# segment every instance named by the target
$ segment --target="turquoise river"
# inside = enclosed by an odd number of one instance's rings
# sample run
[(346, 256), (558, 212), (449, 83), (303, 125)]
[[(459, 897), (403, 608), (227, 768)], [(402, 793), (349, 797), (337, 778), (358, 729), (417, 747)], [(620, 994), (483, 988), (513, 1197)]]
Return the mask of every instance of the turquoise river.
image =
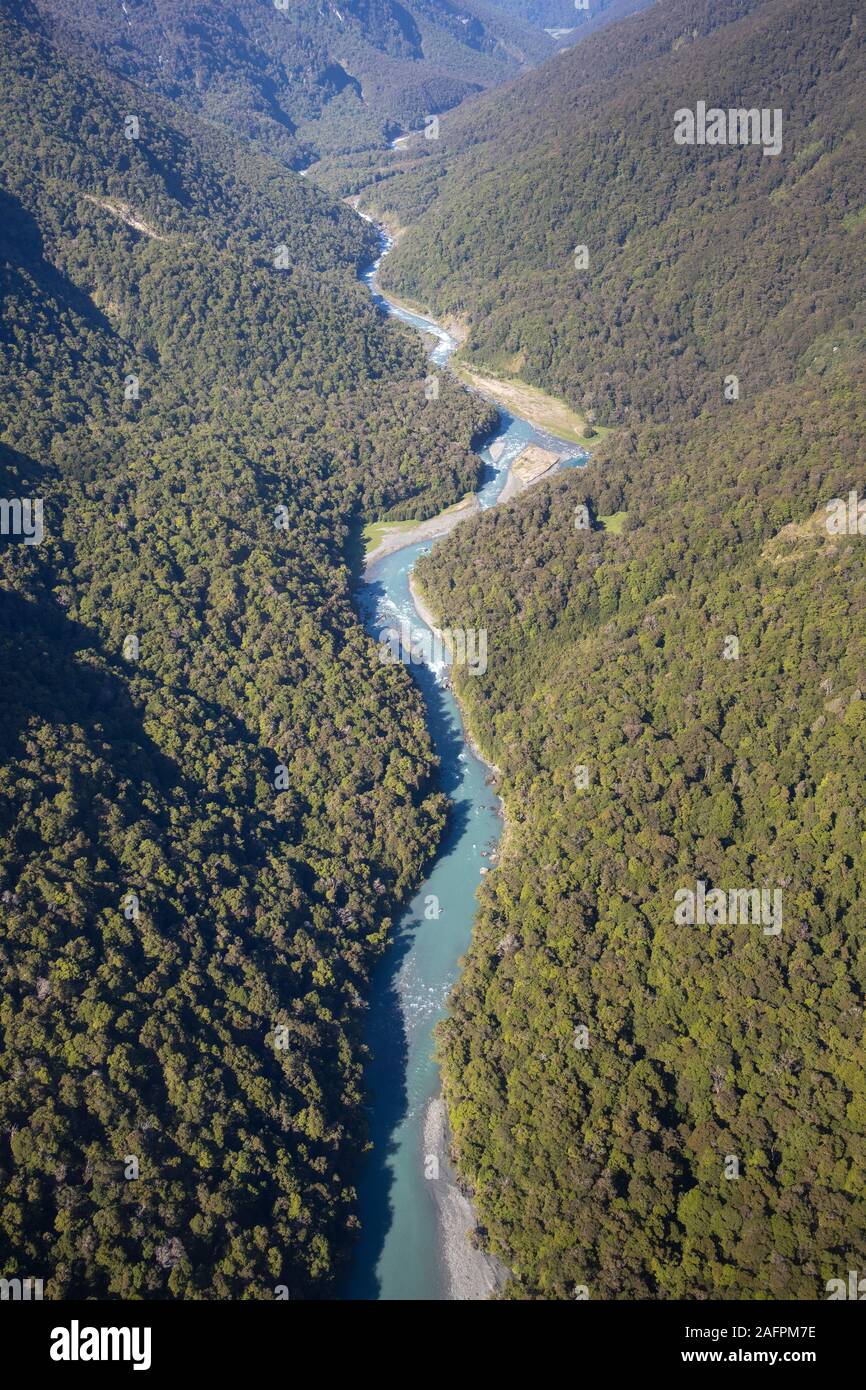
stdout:
[[(402, 915), (389, 948), (374, 977), (367, 1036), (371, 1059), (367, 1072), (372, 1150), (364, 1160), (358, 1187), (362, 1232), (342, 1295), (351, 1299), (414, 1300), (486, 1298), (503, 1274), (494, 1261), (470, 1246), (471, 1207), (457, 1186), (449, 1162), (439, 1074), (434, 1057), (434, 1028), (445, 1013), (448, 996), (459, 974), (459, 963), (470, 942), (478, 887), (503, 830), (499, 801), (491, 785), (491, 771), (468, 746), (461, 714), (442, 669), (414, 663), (410, 668), (425, 701), (430, 734), (441, 762), (441, 786), (453, 804), (448, 830), (431, 871)], [(417, 557), (430, 549), (430, 541), (407, 546), (369, 565), (356, 599), (366, 625), (374, 636), (406, 619), (415, 635), (431, 635), (416, 609), (408, 584)], [(500, 410), (500, 429), (480, 452), (484, 467), (479, 497), (482, 507), (495, 506), (514, 459), (529, 442), (560, 451), (564, 468), (586, 461), (580, 450)], [(387, 300), (377, 287), (378, 260), (363, 276), (380, 308), (436, 339), (429, 360), (442, 370), (458, 343), (438, 325)], [(382, 231), (382, 257), (390, 250), (390, 238)]]

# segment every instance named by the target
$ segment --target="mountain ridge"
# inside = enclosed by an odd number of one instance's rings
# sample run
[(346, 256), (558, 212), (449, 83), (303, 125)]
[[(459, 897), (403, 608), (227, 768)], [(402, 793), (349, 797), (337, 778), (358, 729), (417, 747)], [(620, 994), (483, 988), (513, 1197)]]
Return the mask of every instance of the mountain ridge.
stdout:
[[(811, 338), (850, 333), (848, 273), (857, 274), (860, 224), (849, 221), (866, 203), (857, 147), (861, 118), (849, 95), (863, 79), (863, 31), (845, 2), (826, 6), (816, 29), (808, 5), (785, 3), (713, 6), (681, 0), (639, 14), (552, 60), (542, 70), (444, 120), (438, 149), (419, 157), (416, 169), (367, 191), (367, 205), (393, 211), (408, 230), (384, 270), (383, 285), (445, 313), (468, 319), (471, 331), (462, 351), (468, 366), (520, 376), (606, 424), (688, 413), (721, 401), (725, 376), (737, 375), (745, 389), (761, 392), (779, 371), (795, 375)], [(679, 148), (673, 142), (674, 112), (702, 97), (720, 105), (779, 106), (776, 63), (791, 65), (784, 98), (786, 158), (762, 160), (760, 149)], [(673, 41), (700, 21), (709, 34), (671, 51)], [(773, 298), (744, 291), (769, 279), (776, 286)], [(573, 266), (574, 247), (587, 246), (588, 269)], [(758, 65), (751, 56), (772, 44), (773, 59)], [(749, 73), (749, 100), (743, 95), (740, 72)], [(608, 71), (594, 75), (595, 61), (608, 63)]]

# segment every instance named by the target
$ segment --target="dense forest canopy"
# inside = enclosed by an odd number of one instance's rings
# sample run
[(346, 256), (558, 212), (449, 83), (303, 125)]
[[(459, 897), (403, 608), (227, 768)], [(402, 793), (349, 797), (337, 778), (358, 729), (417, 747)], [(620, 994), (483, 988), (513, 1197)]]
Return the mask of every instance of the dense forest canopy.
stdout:
[(26, 24), (1, 15), (2, 496), (44, 501), (44, 540), (31, 546), (5, 536), (0, 549), (3, 669), (0, 921), (0, 1273), (44, 1276), (46, 1296), (272, 1297), (278, 1285), (299, 1297), (328, 1289), (355, 1225), (353, 1174), (363, 1141), (360, 1028), (370, 968), (387, 939), (393, 911), (436, 846), (446, 816), (420, 700), (404, 669), (381, 667), (351, 605), (350, 544), (364, 522), (385, 515), (432, 514), (474, 486), (479, 462), (469, 445), (494, 419), (487, 405), (446, 384), (438, 401), (425, 400), (426, 358), (414, 334), (385, 325), (356, 275), (377, 249), (373, 230), (276, 163), (145, 91), (51, 45), (31, 11)]
[[(372, 195), (412, 225), (387, 268), (388, 283), (470, 323), (469, 359), (545, 386), (623, 426), (594, 452), (590, 463), (460, 527), (417, 566), (420, 588), (443, 626), (487, 629), (488, 671), (456, 680), (473, 731), (500, 772), (508, 823), (502, 866), (484, 882), (478, 927), (439, 1042), (460, 1169), (474, 1189), (493, 1250), (512, 1269), (509, 1298), (814, 1298), (866, 1257), (866, 917), (866, 805), (863, 794), (864, 681), (866, 356), (864, 352), (862, 111), (864, 26), (845, 0), (815, 9), (796, 0), (710, 5), (676, 0), (633, 19), (443, 124), (443, 145)], [(784, 107), (784, 153), (673, 145), (673, 112), (700, 99)], [(766, 893), (767, 914), (726, 916), (732, 890)], [(677, 905), (720, 890), (725, 914), (677, 915)], [(566, 264), (576, 242), (591, 248), (582, 280)], [(738, 374), (740, 390), (722, 391), (726, 373)]]
[[(423, 592), (445, 625), (488, 629), (488, 673), (458, 682), (471, 726), (501, 773), (509, 827), (502, 867), (485, 881), (476, 933), (440, 1042), (461, 1170), (473, 1185), (494, 1250), (514, 1272), (510, 1297), (567, 1298), (586, 1288), (591, 1298), (810, 1298), (866, 1256), (866, 1091), (863, 1036), (866, 977), (866, 809), (863, 794), (866, 567), (862, 535), (828, 535), (826, 503), (863, 484), (866, 370), (831, 367), (718, 417), (617, 436), (592, 463), (460, 528), (417, 567)], [(749, 885), (782, 895), (782, 933), (766, 935), (761, 925), (678, 925), (674, 895), (699, 881), (726, 889)], [(627, 513), (623, 535), (609, 533), (596, 518)], [(736, 1180), (725, 1175), (729, 1155), (739, 1164)], [(575, 526), (585, 506), (595, 525)]]

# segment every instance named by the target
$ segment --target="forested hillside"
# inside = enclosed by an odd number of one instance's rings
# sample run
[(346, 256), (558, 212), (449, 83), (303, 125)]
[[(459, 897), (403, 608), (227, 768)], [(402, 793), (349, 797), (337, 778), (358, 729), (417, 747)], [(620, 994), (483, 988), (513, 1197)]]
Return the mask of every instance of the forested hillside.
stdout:
[[(866, 1089), (863, 1034), (866, 981), (866, 821), (862, 769), (866, 705), (866, 539), (828, 533), (826, 502), (864, 488), (866, 372), (861, 364), (817, 369), (793, 385), (696, 423), (622, 433), (582, 472), (572, 472), (458, 529), (417, 566), (422, 590), (444, 625), (488, 630), (488, 673), (457, 680), (471, 727), (500, 769), (509, 825), (502, 866), (485, 881), (473, 943), (440, 1040), (460, 1168), (472, 1185), (495, 1251), (515, 1273), (507, 1293), (516, 1298), (761, 1298), (824, 1298), (825, 1283), (866, 1259)], [(678, 925), (674, 894), (698, 881), (728, 889), (748, 884), (782, 893), (781, 933), (768, 935), (760, 925)]]
[[(606, 424), (684, 417), (723, 402), (726, 377), (737, 376), (742, 399), (754, 399), (774, 383), (794, 380), (815, 344), (854, 347), (850, 306), (864, 300), (866, 178), (862, 159), (865, 25), (849, 0), (831, 0), (817, 8), (806, 0), (667, 0), (564, 53), (518, 83), (489, 94), (443, 120), (440, 140), (418, 148), (409, 173), (393, 175), (368, 193), (367, 204), (411, 228), (385, 267), (384, 286), (471, 325), (463, 355), (468, 362), (542, 387)], [(717, 107), (782, 111), (782, 151), (775, 157), (754, 146), (677, 145), (674, 112), (700, 102)]]
[(470, 94), (498, 82), (555, 51), (555, 43), (543, 32), (489, 0), (398, 0), (231, 0), (125, 0), (123, 7), (115, 0), (32, 0), (42, 17), (63, 37), (78, 36), (118, 72), (181, 103), (197, 113), (224, 124), (290, 163), (307, 163), (321, 153), (378, 147), (402, 130), (420, 126), (429, 114), (448, 109)]
[(0, 811), (0, 1273), (44, 1277), (46, 1297), (272, 1297), (280, 1285), (294, 1298), (326, 1291), (355, 1224), (353, 1176), (363, 1139), (360, 1026), (369, 971), (388, 935), (393, 910), (436, 845), (446, 816), (420, 699), (404, 668), (381, 666), (350, 605), (349, 543), (364, 522), (383, 515), (431, 514), (475, 484), (477, 461), (468, 444), (492, 422), (490, 410), (455, 387), (426, 402), (424, 354), (413, 334), (384, 325), (356, 274), (376, 249), (372, 230), (280, 166), (142, 90), (47, 42), (34, 15), (19, 23), (6, 8), (1, 15), (2, 497), (44, 499), (44, 540), (32, 546), (5, 535), (0, 549), (2, 661)]
[[(443, 147), (376, 194), (414, 227), (387, 266), (389, 284), (470, 321), (469, 357), (538, 384), (623, 427), (594, 453), (588, 470), (568, 473), (454, 531), (416, 570), (423, 592), (443, 626), (488, 630), (488, 672), (456, 682), (474, 733), (500, 770), (509, 825), (501, 867), (484, 884), (479, 925), (440, 1040), (459, 1167), (474, 1189), (494, 1250), (512, 1270), (511, 1298), (821, 1298), (827, 1281), (866, 1259), (866, 1100), (863, 1035), (866, 982), (866, 815), (861, 768), (866, 672), (866, 556), (861, 535), (829, 532), (827, 503), (864, 492), (864, 192), (858, 133), (863, 101), (863, 26), (845, 0), (816, 9), (794, 0), (706, 5), (673, 0), (619, 26), (445, 126)], [(674, 145), (673, 113), (697, 102), (784, 107), (783, 153)], [(688, 924), (675, 916), (678, 893), (698, 886), (766, 890), (779, 918)], [(570, 264), (572, 247), (589, 247), (587, 269)], [(724, 399), (727, 373), (740, 385)]]

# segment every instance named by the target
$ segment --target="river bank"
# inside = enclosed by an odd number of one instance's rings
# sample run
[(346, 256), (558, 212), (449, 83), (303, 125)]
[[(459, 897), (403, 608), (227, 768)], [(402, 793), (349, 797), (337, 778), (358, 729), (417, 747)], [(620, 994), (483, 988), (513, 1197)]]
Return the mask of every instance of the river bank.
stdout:
[[(507, 379), (480, 372), (456, 360), (451, 368), (461, 381), (471, 389), (538, 428), (549, 432), (559, 438), (583, 446), (588, 442), (586, 418), (560, 400), (518, 379)], [(597, 443), (606, 431), (599, 428), (589, 435)]]
[(481, 509), (477, 496), (473, 494), (433, 517), (420, 522), (379, 523), (367, 529), (366, 535), (376, 543), (365, 553), (365, 563), (367, 567), (385, 556), (422, 541), (432, 541), (448, 534), (466, 517), (478, 513)]
[(499, 505), (503, 504), (554, 473), (562, 460), (562, 456), (557, 452), (533, 446), (527, 446), (513, 463), (499, 498)]
[(504, 1286), (511, 1274), (493, 1255), (484, 1251), (476, 1244), (477, 1220), (471, 1200), (461, 1187), (452, 1166), (450, 1150), (450, 1130), (445, 1100), (440, 1094), (428, 1103), (424, 1121), (424, 1147), (426, 1161), (436, 1175), (431, 1184), (439, 1215), (443, 1255), (447, 1273), (449, 1299), (460, 1301), (483, 1301), (495, 1296)]
[[(420, 587), (413, 572), (409, 576), (409, 588), (417, 614), (434, 634), (442, 637), (443, 635), (429, 606), (420, 592)], [(465, 712), (455, 691), (455, 699), (458, 703), (463, 721), (465, 739), (476, 758), (486, 766), (498, 782), (502, 776), (500, 768), (495, 764), (481, 751), (468, 723)], [(500, 801), (500, 811), (504, 832), (508, 825), (504, 804)]]

